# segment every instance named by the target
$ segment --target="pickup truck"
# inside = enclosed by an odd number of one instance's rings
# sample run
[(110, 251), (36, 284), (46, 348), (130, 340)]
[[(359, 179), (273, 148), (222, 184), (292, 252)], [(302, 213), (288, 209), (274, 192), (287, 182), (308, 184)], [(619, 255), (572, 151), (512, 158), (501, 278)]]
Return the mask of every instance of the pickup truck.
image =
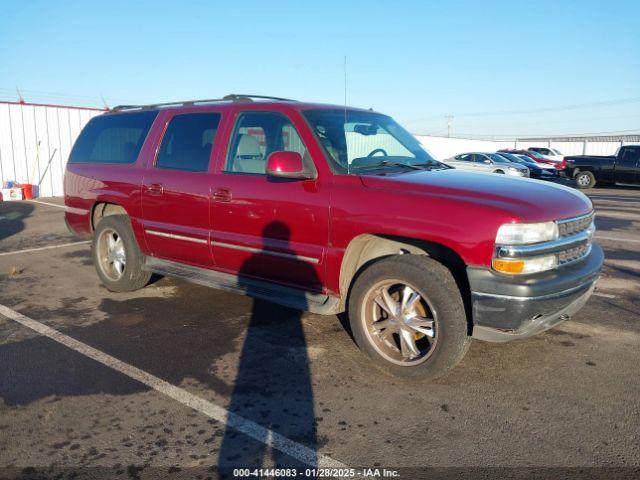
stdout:
[(124, 292), (144, 288), (154, 272), (320, 314), (331, 315), (346, 312), (355, 342), (375, 364), (395, 375), (428, 378), (440, 377), (463, 357), (472, 338), (496, 342), (529, 337), (574, 316), (591, 295), (603, 263), (603, 252), (595, 242), (592, 201), (574, 189), (503, 175), (491, 175), (455, 170), (433, 159), (412, 135), (386, 115), (369, 110), (233, 94), (222, 99), (120, 107), (89, 120), (75, 143), (65, 170), (65, 219), (72, 232), (92, 239), (93, 262), (101, 282), (111, 291)]
[(591, 188), (598, 184), (617, 184), (636, 185), (640, 184), (640, 145), (626, 145), (620, 147), (614, 156), (566, 156), (564, 160), (566, 177), (575, 179), (577, 187), (583, 189)]

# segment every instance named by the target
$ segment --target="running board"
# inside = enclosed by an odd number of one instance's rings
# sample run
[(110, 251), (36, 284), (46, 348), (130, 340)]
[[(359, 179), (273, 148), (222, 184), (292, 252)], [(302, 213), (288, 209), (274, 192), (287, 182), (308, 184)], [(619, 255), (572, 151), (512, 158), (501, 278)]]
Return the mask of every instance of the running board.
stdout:
[(340, 299), (336, 297), (314, 293), (272, 283), (257, 280), (175, 262), (151, 257), (146, 257), (144, 269), (160, 275), (179, 278), (183, 280), (205, 286), (241, 294), (297, 309), (319, 314), (329, 315), (341, 312), (340, 305)]

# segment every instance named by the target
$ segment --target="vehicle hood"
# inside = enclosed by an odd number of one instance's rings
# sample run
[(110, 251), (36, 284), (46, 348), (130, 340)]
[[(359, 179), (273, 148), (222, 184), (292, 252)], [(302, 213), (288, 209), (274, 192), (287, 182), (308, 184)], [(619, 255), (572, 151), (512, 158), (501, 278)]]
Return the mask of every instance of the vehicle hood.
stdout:
[(453, 169), (444, 170), (418, 171), (397, 174), (377, 175), (364, 175), (360, 177), (364, 186), (368, 188), (415, 194), (425, 198), (444, 199), (448, 201), (481, 206), (500, 211), (513, 217), (514, 221), (527, 222), (537, 222), (569, 218), (589, 213), (592, 209), (592, 204), (588, 197), (572, 188), (531, 179), (513, 177), (495, 174), (470, 172)]

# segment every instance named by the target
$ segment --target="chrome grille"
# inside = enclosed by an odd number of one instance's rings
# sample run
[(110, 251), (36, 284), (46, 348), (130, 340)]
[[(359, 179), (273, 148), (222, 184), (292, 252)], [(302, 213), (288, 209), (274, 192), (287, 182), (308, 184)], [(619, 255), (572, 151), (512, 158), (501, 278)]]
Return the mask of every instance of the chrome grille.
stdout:
[(558, 253), (558, 266), (569, 264), (579, 260), (587, 256), (591, 249), (591, 244), (589, 243), (565, 250)]
[(588, 229), (592, 222), (594, 217), (594, 213), (592, 212), (586, 215), (572, 219), (562, 220), (558, 221), (558, 227), (560, 239), (566, 237), (580, 233)]
[[(577, 235), (583, 234), (593, 228), (594, 212), (588, 214), (580, 217), (564, 220), (557, 221), (560, 239), (567, 239)], [(593, 229), (585, 242), (557, 252), (559, 266), (565, 265), (576, 262), (586, 257), (590, 252), (593, 239)]]

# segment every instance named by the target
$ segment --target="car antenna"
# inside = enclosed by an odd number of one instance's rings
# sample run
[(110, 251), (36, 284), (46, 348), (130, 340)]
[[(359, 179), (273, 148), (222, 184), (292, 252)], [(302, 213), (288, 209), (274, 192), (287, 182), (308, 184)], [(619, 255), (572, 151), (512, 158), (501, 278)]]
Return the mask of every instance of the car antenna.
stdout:
[[(345, 54), (344, 59), (343, 67), (344, 75), (344, 125), (343, 129), (345, 130), (345, 143), (346, 141), (346, 135), (347, 113), (347, 57)], [(347, 174), (350, 175), (350, 167), (349, 162), (348, 155), (347, 153), (346, 164)]]

